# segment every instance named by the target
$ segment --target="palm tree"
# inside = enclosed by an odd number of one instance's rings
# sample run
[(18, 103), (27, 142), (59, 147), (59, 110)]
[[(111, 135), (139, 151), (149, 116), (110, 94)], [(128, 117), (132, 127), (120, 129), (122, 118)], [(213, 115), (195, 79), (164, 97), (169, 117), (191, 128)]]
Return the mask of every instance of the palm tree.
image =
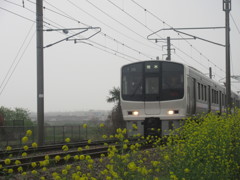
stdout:
[(122, 111), (120, 101), (120, 88), (118, 87), (113, 87), (113, 89), (109, 91), (109, 96), (107, 96), (107, 102), (110, 103), (115, 103), (115, 105), (112, 110), (112, 121), (114, 129), (121, 128), (125, 128), (126, 124), (125, 126), (125, 121), (123, 119)]

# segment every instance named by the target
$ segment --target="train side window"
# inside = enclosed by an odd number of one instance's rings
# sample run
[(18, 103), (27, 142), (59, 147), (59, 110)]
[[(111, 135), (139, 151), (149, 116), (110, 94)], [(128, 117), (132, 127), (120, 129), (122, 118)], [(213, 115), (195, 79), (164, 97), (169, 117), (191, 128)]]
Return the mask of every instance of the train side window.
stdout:
[(212, 88), (212, 103), (214, 103), (214, 90)]
[(205, 96), (204, 100), (207, 101), (207, 88), (208, 87), (204, 86), (204, 98)]
[(200, 83), (198, 83), (198, 98), (200, 101)]
[(222, 96), (222, 106), (225, 106), (225, 98), (224, 100), (225, 95), (223, 93)]
[(219, 98), (218, 94), (219, 94), (217, 90), (216, 92), (216, 104), (220, 103), (219, 102)]
[(203, 84), (201, 84), (201, 99), (204, 100), (204, 93), (203, 88)]

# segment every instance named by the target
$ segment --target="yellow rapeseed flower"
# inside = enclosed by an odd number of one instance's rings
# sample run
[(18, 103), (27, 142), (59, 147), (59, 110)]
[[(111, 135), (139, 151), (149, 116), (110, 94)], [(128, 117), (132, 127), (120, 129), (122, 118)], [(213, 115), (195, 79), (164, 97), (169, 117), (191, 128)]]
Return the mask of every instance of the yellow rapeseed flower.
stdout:
[(137, 125), (134, 123), (133, 125), (132, 123), (132, 128), (136, 130), (138, 129)]
[(23, 172), (23, 170), (22, 166), (21, 166), (17, 168), (17, 170), (19, 173)]
[(27, 175), (27, 172), (21, 172), (23, 173), (20, 175), (25, 176)]
[(39, 145), (35, 142), (33, 142), (32, 145), (33, 148), (37, 148), (38, 146)]
[(20, 160), (16, 160), (15, 163), (17, 165), (21, 164), (21, 161)]
[(112, 180), (112, 177), (110, 176), (106, 176), (106, 180)]
[(62, 172), (63, 175), (67, 175), (68, 173), (69, 172), (65, 169), (63, 169)]
[(125, 127), (122, 131), (123, 134), (126, 134), (127, 133), (127, 129)]
[(76, 166), (76, 170), (80, 171), (81, 169), (81, 167), (80, 166)]
[(88, 164), (88, 169), (92, 169), (93, 167), (93, 165), (92, 164)]
[(73, 166), (69, 164), (67, 165), (66, 166), (66, 170), (70, 170), (72, 167)]
[(8, 173), (11, 174), (13, 173), (13, 169), (8, 169)]
[(185, 168), (184, 171), (185, 173), (189, 173), (191, 171), (187, 168)]
[(74, 158), (74, 160), (79, 160), (79, 156), (77, 155), (75, 155)]
[(86, 160), (90, 160), (91, 158), (91, 156), (90, 155), (86, 155)]
[(47, 160), (51, 159), (50, 158), (49, 155), (45, 155), (44, 159)]
[(28, 137), (32, 135), (32, 131), (31, 130), (27, 130), (26, 132), (26, 136), (28, 136)]
[(62, 148), (63, 151), (68, 151), (69, 149), (67, 145), (63, 145)]
[(32, 170), (31, 172), (34, 176), (35, 174), (36, 176), (37, 172), (36, 170)]
[(90, 138), (88, 141), (88, 144), (91, 144), (92, 140)]
[(48, 168), (44, 167), (42, 169), (43, 172), (47, 171), (47, 169)]
[(57, 172), (53, 172), (52, 175), (54, 177), (58, 176), (58, 173)]
[(80, 157), (80, 160), (84, 160), (85, 158), (85, 156), (84, 155), (80, 155), (79, 159)]
[(65, 156), (64, 159), (66, 161), (67, 161), (71, 158), (71, 154), (70, 156), (69, 154)]
[(31, 165), (34, 169), (37, 165), (37, 163), (36, 162), (32, 162)]
[(72, 140), (70, 138), (66, 138), (65, 141), (67, 143), (68, 143)]
[(83, 149), (80, 147), (78, 147), (78, 151), (81, 152)]
[(45, 178), (46, 177), (42, 176), (41, 175), (40, 180), (45, 180)]
[(22, 139), (22, 142), (25, 143), (28, 141), (28, 137), (26, 136), (25, 135)]
[(104, 139), (107, 139), (107, 135), (102, 135), (103, 140)]
[(101, 128), (103, 128), (105, 126), (102, 122), (99, 126)]
[(54, 158), (56, 162), (60, 161), (61, 157), (58, 155), (56, 156), (54, 157), (56, 158)]
[(83, 128), (87, 128), (87, 124), (83, 124)]
[(7, 146), (6, 149), (6, 151), (11, 151), (12, 149), (12, 147), (11, 146)]
[(4, 162), (7, 166), (8, 165), (11, 163), (11, 160), (9, 159), (5, 159)]
[(22, 157), (26, 157), (27, 155), (26, 151), (25, 153), (24, 151), (22, 154)]
[(137, 167), (135, 163), (134, 162), (130, 162), (127, 167), (128, 167), (128, 169), (132, 170), (130, 171), (135, 171)]
[(159, 161), (151, 161), (151, 164), (154, 166), (152, 167), (156, 167), (161, 163)]
[(26, 152), (29, 148), (26, 144), (24, 147), (23, 145), (23, 148)]

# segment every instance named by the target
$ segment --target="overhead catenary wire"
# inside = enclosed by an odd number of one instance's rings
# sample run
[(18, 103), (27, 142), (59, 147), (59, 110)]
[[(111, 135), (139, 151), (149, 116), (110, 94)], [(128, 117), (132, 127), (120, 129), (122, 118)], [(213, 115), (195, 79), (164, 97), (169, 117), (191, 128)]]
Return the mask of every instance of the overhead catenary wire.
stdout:
[[(98, 10), (102, 13), (108, 17), (122, 26), (133, 33), (145, 40), (147, 40), (146, 37), (145, 37), (142, 35), (138, 33), (134, 30), (130, 28), (129, 27), (118, 20), (114, 18), (107, 13), (101, 9), (99, 8), (95, 5), (87, 0), (85, 1), (87, 2)], [(162, 47), (160, 46), (155, 43), (151, 42), (153, 44), (156, 46)], [(76, 4), (73, 3), (74, 5), (79, 8)], [(67, 0), (67, 1), (72, 3), (70, 0)]]
[[(3, 87), (3, 82), (1, 85), (2, 90), (0, 92), (0, 97), (8, 84), (11, 78), (17, 67), (21, 61), (29, 46), (32, 41), (33, 38), (36, 33), (37, 32), (34, 32), (31, 37), (27, 44), (18, 60), (14, 66), (10, 66), (13, 67), (10, 69), (12, 69), (11, 74), (9, 70), (8, 77), (5, 81), (4, 79), (5, 83)], [(27, 37), (29, 35), (28, 33)], [(24, 42), (25, 44), (25, 39)], [(22, 47), (21, 45), (21, 47), (20, 50)], [(18, 57), (18, 54), (17, 55)]]
[[(137, 52), (137, 53), (142, 55), (148, 58), (152, 59), (154, 58), (149, 56), (151, 55), (148, 55), (127, 45), (127, 44), (120, 41), (102, 32), (101, 33), (101, 34), (117, 43), (122, 45), (122, 46), (126, 47), (131, 50)], [(43, 22), (46, 24), (53, 26), (52, 24), (49, 23), (49, 22), (53, 23), (53, 24), (58, 25), (53, 27), (57, 28), (57, 26), (61, 26), (59, 24), (53, 21), (48, 18), (46, 18), (44, 19), (48, 20)], [(7, 2), (22, 8), (22, 6), (18, 4), (10, 2), (11, 1), (5, 0)], [(43, 8), (58, 14), (61, 15), (63, 15), (59, 13), (48, 8), (44, 7)], [(65, 17), (68, 18), (72, 18), (70, 19), (78, 22), (79, 22), (81, 21), (76, 20), (76, 19), (66, 15)], [(35, 12), (27, 8), (23, 8), (33, 13), (35, 13)], [(84, 23), (80, 23), (88, 27), (89, 27), (91, 26)], [(31, 3), (36, 4), (36, 3), (29, 0), (27, 0)], [(50, 3), (47, 4), (51, 5)], [(57, 10), (61, 11), (60, 9)], [(134, 59), (136, 58), (131, 57)], [(53, 4), (52, 7), (54, 7)], [(48, 21), (50, 21), (48, 22), (46, 22)], [(62, 28), (64, 28), (63, 26)]]
[[(129, 39), (146, 47), (153, 48), (151, 49), (159, 50), (158, 48), (148, 45), (145, 44), (134, 38), (129, 36), (122, 32), (116, 29), (111, 26), (110, 26), (103, 21), (97, 18), (86, 11), (75, 4), (78, 9), (91, 17), (105, 26), (111, 29), (121, 35)], [(64, 17), (72, 20), (83, 25), (88, 26), (87, 24), (80, 21), (72, 17), (63, 11), (60, 10), (60, 9), (46, 1), (44, 1), (52, 7), (56, 9), (62, 13), (59, 13), (48, 8), (44, 7), (46, 9)], [(27, 0), (29, 1), (31, 0)]]
[[(129, 0), (131, 1), (139, 7), (145, 11), (143, 12), (147, 12), (158, 20), (162, 23), (173, 29), (175, 28), (173, 27), (164, 21), (153, 13), (149, 11), (141, 5), (134, 0)], [(190, 43), (189, 41), (185, 40), (185, 42), (187, 42), (195, 51), (199, 53), (199, 55), (200, 55), (209, 62), (221, 71), (224, 72), (226, 71), (222, 70), (223, 69), (219, 67), (208, 58), (201, 52)], [(172, 44), (175, 48), (177, 48), (176, 46)], [(178, 34), (178, 35), (182, 37), (182, 35)]]
[[(43, 8), (57, 14), (74, 21), (83, 25), (87, 27), (91, 27), (91, 26), (78, 20), (77, 19), (72, 17), (66, 13), (50, 3), (46, 1), (43, 2), (45, 2), (50, 6), (61, 12), (61, 13), (58, 12), (46, 7), (45, 5)], [(117, 39), (110, 36), (103, 32), (100, 32), (100, 34), (125, 47), (126, 47), (131, 50), (137, 52), (139, 54), (141, 54), (146, 57), (152, 60), (153, 58), (153, 56), (147, 54), (142, 52), (141, 51), (131, 47), (125, 43), (122, 42), (118, 40)], [(53, 22), (55, 21), (53, 21), (49, 20), (51, 19), (45, 18), (47, 20), (55, 24), (58, 24)], [(30, 1), (32, 0), (27, 0), (31, 3), (35, 4), (35, 2)], [(89, 16), (90, 14), (88, 13), (84, 10), (82, 11), (88, 14)], [(142, 44), (140, 45), (145, 45), (141, 42), (139, 41), (137, 42)], [(121, 33), (124, 35), (126, 34)], [(51, 24), (49, 23), (48, 23), (49, 25)], [(126, 37), (129, 38), (131, 37)], [(46, 20), (45, 22), (47, 22)], [(151, 48), (153, 48), (152, 46)], [(158, 48), (157, 50), (159, 50)]]
[(36, 21), (28, 18), (19, 14), (4, 8), (0, 7), (0, 9), (1, 9), (15, 15), (24, 19), (32, 22), (36, 22)]
[[(144, 56), (148, 58), (152, 59), (154, 58), (150, 56), (152, 55), (149, 55), (129, 46), (127, 44), (120, 41), (115, 38), (114, 38), (103, 32), (100, 32), (100, 34), (108, 38), (109, 39), (113, 40), (115, 42), (132, 50), (138, 53), (143, 55)], [(64, 13), (65, 15), (63, 16), (70, 18), (70, 19), (82, 24), (88, 27), (90, 27), (90, 25), (87, 25), (87, 24), (80, 21), (75, 18), (71, 17), (72, 16), (66, 15), (68, 14), (64, 12), (47, 2), (47, 4), (48, 4), (60, 11)], [(93, 16), (87, 12), (84, 9), (83, 12), (89, 14), (87, 15)], [(82, 9), (75, 4), (74, 3), (72, 4), (76, 5), (79, 10), (79, 7), (81, 11)], [(99, 21), (98, 19), (94, 17), (94, 19)], [(141, 43), (142, 46), (142, 42), (137, 41), (139, 42), (137, 43)], [(100, 22), (105, 24), (104, 22), (100, 21)], [(49, 8), (44, 8), (47, 9), (49, 10)], [(129, 36), (126, 38), (130, 38)], [(61, 15), (60, 13), (57, 14)], [(134, 41), (136, 41), (135, 39)], [(158, 48), (157, 50), (159, 50)]]
[(230, 12), (230, 16), (239, 34), (240, 34), (240, 29), (235, 21), (235, 20), (231, 13)]
[[(154, 31), (140, 21), (138, 20), (129, 13), (127, 12), (123, 9), (114, 3), (109, 0), (106, 0), (118, 9), (125, 13), (126, 14), (140, 24), (149, 30), (149, 31), (154, 32)], [(208, 67), (207, 67), (201, 63), (190, 56), (182, 50), (180, 48), (176, 47), (175, 48), (177, 49), (182, 52), (182, 53), (186, 55), (199, 64), (205, 68), (208, 69)], [(90, 2), (88, 1), (90, 0), (85, 0), (87, 1), (93, 5), (94, 7), (95, 5)], [(147, 10), (145, 9), (144, 9), (145, 11)]]
[(0, 85), (0, 89), (2, 88), (4, 83), (6, 84), (5, 82), (7, 79), (13, 67), (16, 62), (19, 55), (27, 40), (33, 28), (33, 25), (36, 23), (33, 23), (28, 32), (25, 38), (18, 51), (8, 70), (6, 74), (3, 79), (3, 80)]

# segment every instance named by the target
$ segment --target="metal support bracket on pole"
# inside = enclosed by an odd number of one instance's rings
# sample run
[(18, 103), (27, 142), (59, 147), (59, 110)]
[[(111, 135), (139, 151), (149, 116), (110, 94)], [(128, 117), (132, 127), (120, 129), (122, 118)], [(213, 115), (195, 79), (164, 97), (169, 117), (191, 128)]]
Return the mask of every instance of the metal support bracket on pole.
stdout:
[[(99, 27), (88, 27), (86, 28), (73, 28), (57, 29), (51, 29), (43, 30), (48, 32), (55, 31), (62, 31), (66, 34), (68, 34), (69, 30), (81, 30), (81, 31), (69, 36), (65, 38), (50, 44), (44, 47), (45, 48), (47, 48), (59, 43), (66, 40), (67, 41), (74, 41), (75, 44), (78, 41), (83, 40), (87, 40), (99, 33), (101, 32), (101, 28)], [(98, 30), (98, 31), (94, 33), (90, 36), (85, 38), (77, 39), (70, 39), (89, 30), (92, 30), (90, 29), (94, 30)]]

